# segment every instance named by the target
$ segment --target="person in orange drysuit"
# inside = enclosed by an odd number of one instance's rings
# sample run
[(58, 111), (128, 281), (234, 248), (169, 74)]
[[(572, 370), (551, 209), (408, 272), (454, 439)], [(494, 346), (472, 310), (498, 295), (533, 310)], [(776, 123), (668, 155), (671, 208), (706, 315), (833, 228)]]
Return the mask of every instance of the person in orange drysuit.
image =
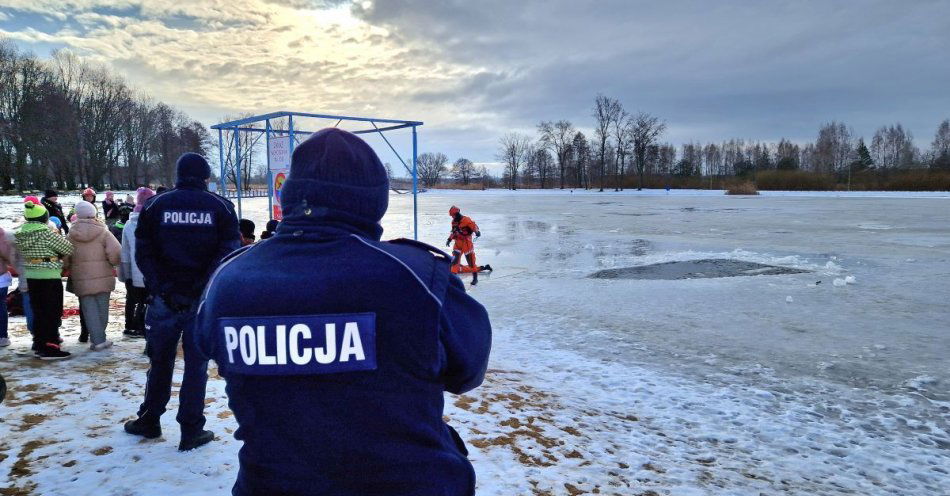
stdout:
[[(473, 273), (473, 284), (477, 283), (477, 272), (493, 270), (490, 265), (476, 266), (476, 257), (474, 251), (474, 241), (473, 237), (478, 238), (481, 234), (477, 225), (471, 218), (461, 215), (459, 207), (453, 206), (449, 209), (449, 214), (452, 218), (452, 229), (449, 237), (446, 242), (447, 248), (454, 239), (453, 256), (451, 267), (452, 273)], [(461, 259), (464, 254), (469, 266), (463, 267), (461, 263)]]

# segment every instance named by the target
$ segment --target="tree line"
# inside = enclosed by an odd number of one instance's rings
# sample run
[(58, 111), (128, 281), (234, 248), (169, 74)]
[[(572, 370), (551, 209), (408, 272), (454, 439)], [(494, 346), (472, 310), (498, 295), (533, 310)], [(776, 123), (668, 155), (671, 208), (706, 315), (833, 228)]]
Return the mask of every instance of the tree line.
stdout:
[(784, 171), (830, 178), (822, 187), (834, 187), (835, 183), (850, 185), (852, 176), (873, 174), (882, 177), (905, 171), (950, 171), (950, 118), (939, 124), (929, 149), (922, 150), (916, 145), (912, 134), (899, 123), (878, 128), (868, 143), (844, 123), (834, 121), (821, 126), (814, 142), (801, 144), (782, 138), (777, 143), (732, 139), (716, 143), (689, 142), (677, 146), (661, 141), (667, 125), (658, 117), (646, 112), (629, 112), (618, 99), (597, 94), (592, 108), (593, 132), (589, 137), (567, 120), (539, 122), (535, 136), (514, 132), (501, 136), (496, 157), (503, 166), (501, 177), (496, 179), (466, 159), (459, 159), (450, 169), (444, 153), (428, 153), (420, 156), (420, 179), (430, 188), (450, 176), (463, 186), (473, 182), (492, 186), (498, 179), (505, 188), (516, 189), (520, 187), (606, 189), (620, 190), (632, 186), (642, 189), (647, 182), (655, 185), (675, 183), (714, 187), (713, 180), (746, 179), (754, 181), (761, 172)]
[(187, 151), (208, 154), (212, 145), (208, 128), (169, 105), (155, 100), (129, 86), (123, 79), (104, 67), (84, 60), (65, 50), (55, 51), (49, 59), (41, 59), (32, 54), (22, 52), (11, 42), (0, 39), (0, 190), (24, 190), (54, 188), (72, 190), (83, 186), (121, 188), (131, 188), (147, 184), (174, 184), (175, 162), (180, 154)]

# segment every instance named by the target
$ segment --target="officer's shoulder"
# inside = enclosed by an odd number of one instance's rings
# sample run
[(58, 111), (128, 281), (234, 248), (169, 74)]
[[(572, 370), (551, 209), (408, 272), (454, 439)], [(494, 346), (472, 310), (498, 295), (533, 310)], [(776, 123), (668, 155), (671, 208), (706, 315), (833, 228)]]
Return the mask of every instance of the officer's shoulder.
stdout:
[[(207, 284), (208, 288), (213, 285), (217, 287), (222, 285), (229, 286), (233, 283), (235, 277), (243, 279), (247, 275), (242, 268), (238, 267), (240, 265), (247, 265), (238, 261), (246, 258), (242, 257), (247, 254), (257, 245), (255, 244), (241, 247), (231, 252), (222, 259), (210, 278)], [(256, 263), (250, 259), (250, 263)]]
[(399, 238), (383, 242), (383, 244), (401, 248), (408, 251), (407, 249), (421, 253), (426, 252), (438, 259), (444, 260), (447, 262), (451, 260), (451, 257), (446, 253), (440, 249), (431, 245), (415, 240), (404, 238)]
[(207, 190), (206, 190), (202, 192), (208, 195), (209, 195), (217, 200), (222, 202), (228, 205), (233, 205), (233, 202), (218, 193)]

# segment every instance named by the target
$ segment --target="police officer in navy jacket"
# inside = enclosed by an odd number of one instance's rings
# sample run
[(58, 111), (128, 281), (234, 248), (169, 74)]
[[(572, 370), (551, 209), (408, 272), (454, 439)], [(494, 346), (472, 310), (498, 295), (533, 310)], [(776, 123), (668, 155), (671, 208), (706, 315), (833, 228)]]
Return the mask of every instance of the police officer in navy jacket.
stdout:
[(475, 474), (460, 436), (443, 421), (443, 391), (459, 394), (477, 387), (484, 379), (491, 343), (491, 329), (486, 310), (466, 293), (460, 279), (450, 273), (450, 257), (433, 247), (407, 240), (381, 242), (380, 222), (388, 206), (388, 175), (373, 150), (356, 135), (333, 128), (319, 131), (294, 150), (290, 175), (282, 190), (283, 219), (275, 236), (229, 256), (209, 282), (198, 313), (198, 346), (216, 361), (227, 386), (228, 401), (239, 425), (234, 437), (244, 442), (233, 495), (410, 496), (469, 496), (474, 494)]
[(177, 419), (181, 427), (179, 450), (189, 450), (212, 441), (214, 434), (203, 429), (205, 422), (203, 412), (207, 379), (208, 360), (195, 347), (194, 324), (198, 301), (206, 283), (219, 262), (240, 246), (238, 221), (231, 202), (206, 190), (211, 171), (208, 162), (199, 154), (185, 153), (177, 161), (177, 187), (149, 200), (141, 211), (136, 230), (136, 262), (144, 277), (145, 286), (150, 299), (145, 320), (147, 348), (150, 361), (144, 400), (138, 412), (138, 418), (125, 424), (125, 431), (152, 439), (161, 435), (160, 419), (170, 398), (172, 377), (179, 340), (183, 341), (184, 357), (184, 373), (179, 394), (179, 408)]

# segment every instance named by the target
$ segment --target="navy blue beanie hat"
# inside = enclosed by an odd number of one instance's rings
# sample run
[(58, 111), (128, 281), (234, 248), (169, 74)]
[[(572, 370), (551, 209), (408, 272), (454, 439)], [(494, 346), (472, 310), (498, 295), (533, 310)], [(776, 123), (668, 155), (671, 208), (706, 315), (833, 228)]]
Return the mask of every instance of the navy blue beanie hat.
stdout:
[(178, 160), (176, 167), (178, 181), (186, 178), (204, 180), (211, 178), (211, 169), (206, 159), (198, 154), (189, 152), (181, 155)]
[(359, 224), (377, 226), (388, 208), (389, 190), (389, 180), (387, 172), (374, 151), (367, 143), (354, 134), (335, 128), (326, 128), (316, 133), (295, 148), (292, 157), (290, 174), (281, 191), (281, 202), (286, 218), (290, 219), (301, 216), (330, 217)]

